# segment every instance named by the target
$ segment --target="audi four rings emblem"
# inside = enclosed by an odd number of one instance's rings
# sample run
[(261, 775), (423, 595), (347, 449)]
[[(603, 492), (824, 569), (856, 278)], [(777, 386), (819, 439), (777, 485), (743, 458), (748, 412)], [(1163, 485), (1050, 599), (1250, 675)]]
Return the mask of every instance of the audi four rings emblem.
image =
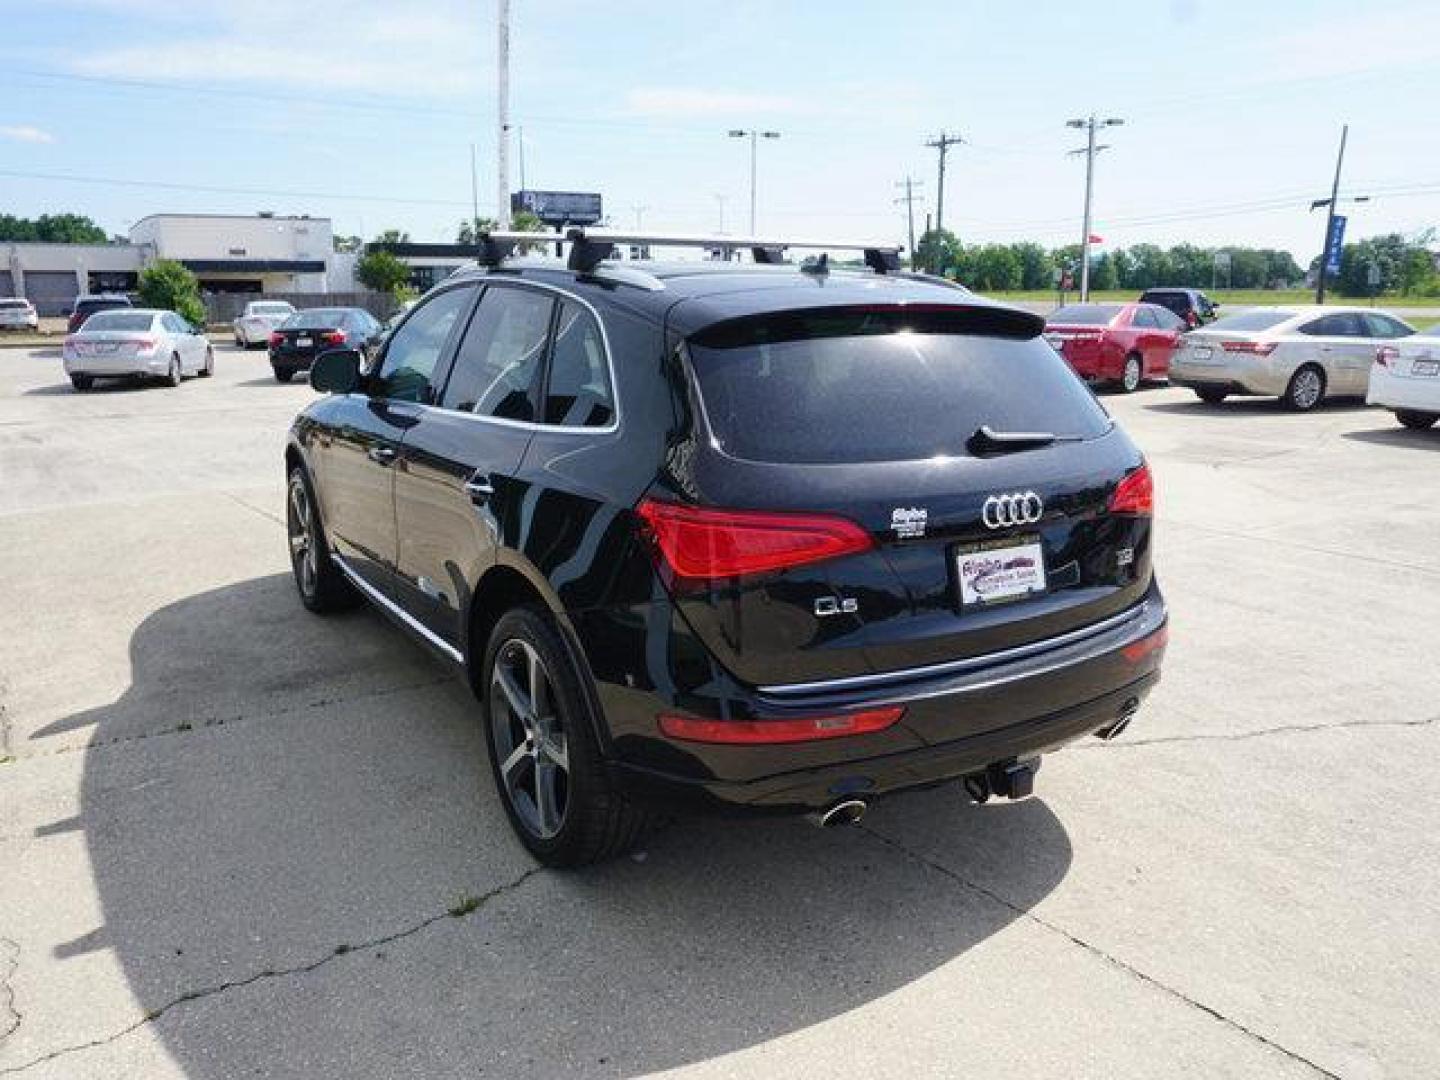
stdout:
[(982, 507), (982, 521), (989, 529), (995, 529), (1039, 522), (1043, 514), (1044, 504), (1040, 496), (1033, 491), (988, 496)]

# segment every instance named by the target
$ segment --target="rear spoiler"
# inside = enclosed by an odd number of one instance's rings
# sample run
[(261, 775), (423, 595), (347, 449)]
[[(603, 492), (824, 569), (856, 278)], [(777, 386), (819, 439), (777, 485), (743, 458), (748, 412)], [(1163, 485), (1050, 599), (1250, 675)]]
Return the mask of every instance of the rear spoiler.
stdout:
[(754, 313), (715, 322), (689, 335), (696, 344), (711, 348), (730, 348), (808, 339), (909, 331), (921, 333), (951, 333), (1025, 340), (1037, 337), (1044, 329), (1044, 318), (1023, 309), (995, 304), (976, 298), (976, 302), (837, 305)]

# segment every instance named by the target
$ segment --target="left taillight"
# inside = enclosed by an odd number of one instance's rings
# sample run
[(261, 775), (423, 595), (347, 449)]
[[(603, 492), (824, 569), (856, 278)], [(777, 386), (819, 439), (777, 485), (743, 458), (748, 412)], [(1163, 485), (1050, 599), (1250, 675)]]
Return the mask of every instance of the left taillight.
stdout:
[(719, 579), (782, 570), (871, 549), (874, 543), (869, 533), (850, 519), (826, 515), (768, 512), (685, 506), (646, 498), (635, 510), (665, 566), (678, 578), (694, 581)]
[(1146, 517), (1153, 516), (1154, 491), (1153, 480), (1148, 464), (1142, 464), (1139, 468), (1128, 474), (1120, 481), (1111, 497), (1108, 507), (1110, 513)]
[(138, 353), (145, 353), (153, 351), (156, 347), (157, 343), (157, 339), (150, 337), (140, 337), (133, 340)]

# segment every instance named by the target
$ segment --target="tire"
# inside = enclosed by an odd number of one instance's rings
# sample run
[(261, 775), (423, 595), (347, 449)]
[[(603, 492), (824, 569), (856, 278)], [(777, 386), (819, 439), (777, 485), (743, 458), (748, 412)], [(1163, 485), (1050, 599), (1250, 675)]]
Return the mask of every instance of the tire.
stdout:
[(244, 338), (241, 333), (237, 330), (234, 335), (234, 343), (237, 348), (246, 349), (249, 347), (248, 343)]
[(1318, 367), (1312, 364), (1306, 364), (1297, 369), (1291, 378), (1281, 399), (1288, 409), (1299, 412), (1311, 411), (1324, 402), (1326, 383), (1324, 372)]
[(1425, 430), (1435, 425), (1440, 419), (1440, 414), (1407, 410), (1396, 410), (1395, 415), (1400, 424), (1411, 430)]
[(323, 614), (350, 609), (359, 604), (360, 596), (331, 558), (309, 478), (301, 467), (295, 467), (290, 472), (287, 486), (286, 525), (292, 571), (302, 604), (312, 612)]
[(172, 388), (180, 386), (183, 380), (183, 373), (180, 359), (177, 353), (172, 356), (170, 367), (167, 375), (164, 379), (165, 383)]
[(1143, 363), (1139, 354), (1131, 353), (1125, 357), (1122, 375), (1118, 383), (1119, 389), (1124, 393), (1132, 393), (1137, 390), (1143, 381)]
[(73, 388), (78, 392), (84, 392), (90, 390), (94, 384), (94, 377), (89, 375), (79, 374), (72, 374), (70, 378)]
[(272, 368), (276, 380), (281, 383), (289, 383), (292, 379), (295, 373), (293, 369), (287, 369), (276, 366)]
[(1222, 403), (1228, 396), (1227, 392), (1221, 388), (1203, 387), (1199, 387), (1194, 389), (1197, 396), (1203, 403), (1213, 405)]
[[(611, 780), (602, 762), (580, 676), (549, 614), (536, 607), (513, 608), (498, 621), (486, 646), (480, 688), (483, 727), (495, 785), (516, 836), (539, 862), (554, 868), (576, 867), (616, 857), (630, 849), (650, 825), (650, 815), (627, 800)], [(543, 688), (536, 708), (536, 678)]]
[(207, 378), (212, 376), (214, 371), (214, 356), (213, 347), (207, 347), (204, 364), (199, 373), (200, 376)]

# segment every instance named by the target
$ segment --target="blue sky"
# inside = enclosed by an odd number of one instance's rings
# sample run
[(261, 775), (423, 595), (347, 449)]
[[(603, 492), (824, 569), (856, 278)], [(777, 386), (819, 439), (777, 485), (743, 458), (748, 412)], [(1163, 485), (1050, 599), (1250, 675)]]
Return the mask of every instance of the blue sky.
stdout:
[[(964, 241), (1035, 240), (1048, 245), (1078, 240), (1084, 166), (1065, 152), (1080, 143), (1063, 121), (1089, 113), (1126, 118), (1098, 160), (1095, 230), (1110, 246), (1187, 241), (1287, 247), (1306, 260), (1320, 246), (1321, 222), (1307, 201), (1327, 193), (1341, 122), (1352, 124), (1344, 189), (1373, 197), (1351, 213), (1351, 237), (1440, 226), (1440, 127), (1435, 114), (1440, 66), (1440, 4), (1175, 0), (1097, 4), (702, 0), (512, 0), (512, 117), (523, 132), (529, 186), (602, 191), (614, 223), (662, 229), (715, 230), (744, 231), (748, 215), (748, 149), (723, 135), (729, 127), (776, 128), (783, 138), (760, 145), (760, 229), (774, 234), (903, 239), (896, 185), (907, 173), (924, 180), (922, 212), (935, 209), (935, 154), (921, 145), (943, 127), (970, 141), (951, 151), (944, 216)], [(404, 228), (417, 239), (449, 240), (471, 204), (470, 143), (478, 146), (481, 213), (494, 212), (494, 5), (488, 0), (305, 0), (0, 0), (6, 35), (0, 49), (0, 209), (24, 215), (74, 209), (115, 231), (154, 211), (297, 212), (331, 216), (339, 233)]]

